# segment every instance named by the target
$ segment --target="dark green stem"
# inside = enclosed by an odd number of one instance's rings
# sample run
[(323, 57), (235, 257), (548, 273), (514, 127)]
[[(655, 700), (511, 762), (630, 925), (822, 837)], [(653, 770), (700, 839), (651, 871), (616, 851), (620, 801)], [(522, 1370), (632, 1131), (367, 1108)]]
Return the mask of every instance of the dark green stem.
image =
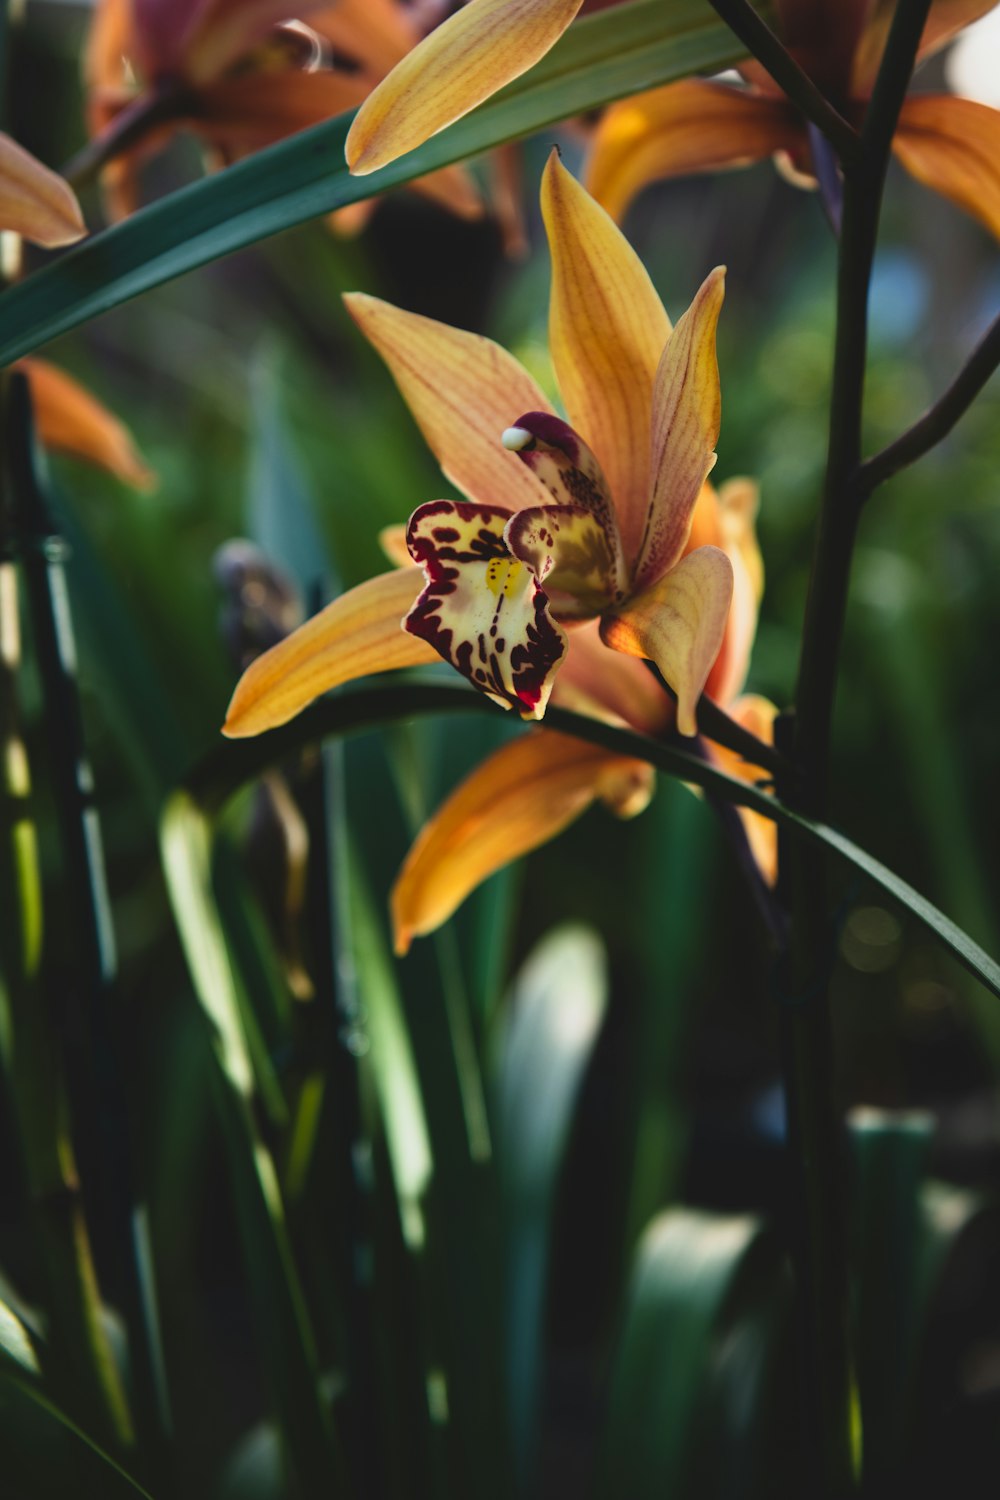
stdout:
[(715, 10), (806, 118), (832, 143), (843, 165), (858, 159), (860, 145), (858, 134), (836, 109), (799, 65), (748, 0), (709, 0)]
[(1000, 365), (1000, 315), (991, 324), (951, 384), (932, 406), (901, 436), (862, 464), (859, 474), (859, 499), (866, 500), (875, 488), (924, 456), (947, 436)]
[(62, 174), (73, 188), (80, 188), (89, 182), (106, 164), (136, 147), (157, 127), (182, 118), (195, 110), (196, 100), (190, 92), (172, 84), (168, 84), (138, 96), (127, 104), (100, 133), (79, 150), (64, 166)]
[[(852, 1377), (849, 1351), (843, 1129), (836, 1097), (828, 986), (833, 940), (828, 914), (825, 861), (820, 853), (797, 844), (785, 852), (784, 887), (791, 899), (792, 937), (783, 981), (782, 1044), (797, 1230), (795, 1247), (800, 1332), (804, 1366), (804, 1447), (809, 1492), (824, 1500), (841, 1500), (855, 1488), (855, 1460), (851, 1433)], [(802, 781), (783, 790), (791, 804), (814, 818), (826, 815), (832, 724), (839, 658), (862, 491), (859, 479), (867, 340), (867, 307), (883, 187), (896, 125), (931, 0), (900, 0), (862, 131), (859, 158), (844, 163), (844, 195), (837, 292), (837, 324), (826, 475), (804, 625), (791, 751)]]

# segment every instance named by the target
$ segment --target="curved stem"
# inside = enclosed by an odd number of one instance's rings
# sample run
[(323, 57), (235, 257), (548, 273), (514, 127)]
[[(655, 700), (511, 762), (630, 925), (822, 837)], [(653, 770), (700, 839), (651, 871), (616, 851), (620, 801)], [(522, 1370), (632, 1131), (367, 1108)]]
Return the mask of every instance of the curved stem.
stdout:
[(803, 114), (832, 144), (844, 165), (858, 159), (860, 143), (858, 134), (847, 120), (840, 114), (799, 65), (748, 0), (709, 0), (715, 10)]
[(155, 128), (192, 111), (193, 101), (191, 93), (177, 85), (165, 85), (138, 96), (123, 107), (102, 132), (86, 144), (66, 163), (62, 174), (72, 187), (79, 188), (91, 180), (104, 165), (136, 146)]
[(864, 502), (878, 486), (925, 455), (947, 436), (1000, 365), (1000, 314), (983, 336), (951, 384), (932, 406), (901, 436), (862, 464), (858, 476), (860, 499)]

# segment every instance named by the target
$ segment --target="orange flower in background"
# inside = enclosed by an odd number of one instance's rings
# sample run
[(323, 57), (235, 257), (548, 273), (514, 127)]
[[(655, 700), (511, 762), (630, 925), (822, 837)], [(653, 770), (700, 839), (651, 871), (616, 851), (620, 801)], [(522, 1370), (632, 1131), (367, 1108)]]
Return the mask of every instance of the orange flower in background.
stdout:
[(12, 367), (26, 376), (30, 386), (38, 436), (43, 445), (52, 451), (90, 463), (110, 473), (122, 482), (142, 491), (149, 491), (156, 486), (156, 476), (144, 461), (128, 428), (74, 378), (47, 361), (30, 356), (18, 362)]
[[(250, 667), (237, 686), (224, 730), (231, 736), (253, 735), (291, 718), (320, 693), (359, 676), (445, 658), (494, 700), (540, 718), (548, 701), (647, 733), (696, 732), (695, 709), (702, 689), (769, 736), (771, 711), (738, 696), (747, 670), (763, 573), (753, 531), (756, 492), (743, 480), (716, 491), (704, 483), (718, 426), (719, 396), (714, 340), (722, 277), (713, 272), (674, 331), (646, 272), (619, 230), (553, 156), (545, 173), (542, 202), (553, 262), (550, 338), (555, 369), (573, 427), (555, 415), (530, 375), (497, 344), (366, 297), (347, 298), (352, 315), (386, 361), (442, 468), (469, 500), (432, 502), (413, 513), (402, 551), (398, 532), (389, 538), (391, 555), (402, 565), (346, 593)], [(393, 900), (397, 947), (438, 926), (484, 876), (553, 836), (597, 798), (625, 817), (641, 810), (653, 789), (653, 773), (646, 764), (540, 729), (497, 752), (450, 798), (422, 834), (404, 867)], [(773, 838), (748, 820), (748, 832), (767, 875), (773, 873)], [(678, 696), (678, 705), (644, 665), (652, 656)]]
[(0, 132), (0, 230), (13, 232), (44, 248), (54, 248), (74, 243), (86, 235), (86, 227), (76, 196), (63, 178), (45, 166), (7, 135)]
[[(811, 177), (812, 163), (805, 121), (763, 68), (753, 62), (742, 67), (743, 86), (692, 78), (612, 105), (600, 124), (587, 180), (591, 192), (618, 218), (642, 186), (660, 178), (746, 165), (778, 153)], [(466, 6), (428, 38), (394, 70), (360, 110), (347, 140), (347, 159), (353, 172), (368, 173), (410, 150), (476, 106), (543, 56), (582, 10), (580, 0), (470, 0)], [(896, 157), (914, 177), (959, 205), (1000, 237), (1000, 111), (951, 95), (916, 94), (906, 99), (893, 145)], [(879, 67), (896, 0), (776, 0), (777, 28), (788, 49), (850, 120), (861, 118)], [(923, 60), (996, 5), (996, 0), (934, 0), (918, 57)]]
[[(587, 174), (588, 187), (614, 217), (620, 218), (636, 194), (653, 181), (689, 173), (740, 167), (780, 153), (801, 173), (812, 176), (812, 158), (804, 119), (760, 66), (749, 64), (740, 69), (747, 81), (743, 86), (704, 80), (688, 80), (621, 101), (605, 112), (596, 131)], [(980, 220), (995, 235), (1000, 236), (1000, 112), (978, 103), (950, 95), (917, 93), (905, 99), (893, 143), (894, 155), (913, 176)], [(894, 8), (888, 0), (853, 0), (848, 4), (818, 4), (808, 0), (778, 0), (781, 37), (797, 59), (850, 121), (859, 125), (876, 77)], [(993, 8), (997, 0), (937, 0), (930, 12), (918, 56), (920, 62), (944, 45), (954, 34)]]
[[(260, 0), (99, 0), (88, 42), (84, 65), (90, 132), (95, 141), (107, 140), (110, 153), (103, 178), (111, 214), (120, 218), (138, 206), (138, 169), (181, 129), (196, 134), (219, 164), (225, 164), (359, 105), (388, 70), (420, 39), (417, 24), (408, 7), (389, 0), (302, 0), (293, 8), (301, 20), (289, 20), (289, 5)], [(479, 193), (464, 168), (451, 167), (423, 178), (412, 187), (458, 215), (474, 219), (484, 212)], [(369, 205), (354, 205), (334, 218), (341, 229), (361, 227)]]

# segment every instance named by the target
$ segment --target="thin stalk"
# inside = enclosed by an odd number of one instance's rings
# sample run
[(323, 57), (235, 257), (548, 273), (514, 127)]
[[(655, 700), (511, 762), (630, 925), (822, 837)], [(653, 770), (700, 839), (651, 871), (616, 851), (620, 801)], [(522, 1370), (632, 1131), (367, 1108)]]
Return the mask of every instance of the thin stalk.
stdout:
[(865, 501), (878, 486), (917, 461), (946, 438), (1000, 365), (1000, 315), (998, 315), (980, 340), (951, 384), (923, 415), (902, 435), (863, 463), (858, 474), (859, 499)]
[(860, 144), (858, 135), (851, 124), (842, 116), (795, 60), (748, 0), (709, 0), (714, 9), (802, 113), (833, 145), (842, 163), (846, 165), (858, 159)]
[(157, 127), (194, 112), (194, 95), (175, 85), (168, 85), (139, 96), (126, 105), (111, 121), (100, 134), (86, 144), (65, 164), (62, 174), (74, 189), (84, 186), (108, 163), (138, 145)]
[[(826, 864), (821, 854), (797, 844), (785, 853), (784, 887), (790, 898), (792, 935), (782, 987), (781, 1029), (793, 1194), (798, 1317), (804, 1370), (804, 1448), (809, 1492), (824, 1500), (840, 1500), (854, 1491), (857, 1465), (852, 1432), (852, 1375), (848, 1336), (848, 1291), (845, 1222), (845, 1142), (836, 1096), (828, 985), (832, 959), (826, 891)], [(812, 817), (826, 816), (833, 709), (851, 566), (860, 507), (859, 475), (867, 340), (867, 307), (882, 195), (893, 136), (931, 0), (900, 0), (862, 131), (860, 156), (844, 163), (844, 191), (837, 292), (837, 323), (826, 474), (804, 625), (791, 750), (803, 780), (783, 790), (791, 804)]]

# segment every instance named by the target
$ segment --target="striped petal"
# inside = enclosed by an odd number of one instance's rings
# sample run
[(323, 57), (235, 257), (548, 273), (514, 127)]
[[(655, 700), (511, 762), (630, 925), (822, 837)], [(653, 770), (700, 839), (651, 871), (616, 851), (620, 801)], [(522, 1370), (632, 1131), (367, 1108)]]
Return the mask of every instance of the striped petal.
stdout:
[(504, 528), (511, 514), (501, 508), (438, 500), (419, 507), (410, 520), (407, 537), (410, 554), (425, 570), (426, 585), (404, 622), (406, 630), (421, 638), (498, 705), (516, 709), (524, 718), (542, 718), (551, 690), (553, 677), (566, 651), (566, 635), (550, 616), (547, 597), (529, 568), (510, 554), (504, 540)]
[(47, 361), (27, 357), (15, 366), (29, 378), (39, 436), (46, 448), (95, 464), (140, 491), (155, 488), (156, 476), (143, 460), (127, 427), (77, 381)]
[(894, 153), (908, 172), (923, 184), (947, 198), (979, 220), (995, 237), (1000, 238), (1000, 111), (972, 101), (947, 95), (913, 95), (905, 100), (893, 144)]
[(594, 136), (585, 179), (589, 192), (619, 222), (638, 193), (653, 182), (689, 174), (745, 166), (784, 150), (799, 154), (806, 141), (800, 118), (785, 100), (713, 82), (693, 78), (617, 102), (603, 114)]
[(653, 418), (651, 444), (651, 492), (635, 576), (635, 590), (645, 589), (665, 573), (682, 553), (691, 525), (692, 515), (707, 474), (713, 468), (721, 416), (721, 399), (716, 351), (716, 330), (724, 295), (724, 268), (716, 268), (707, 278), (670, 337), (657, 371), (653, 397)]
[(487, 505), (501, 504), (513, 511), (547, 503), (548, 492), (514, 454), (504, 450), (499, 438), (519, 412), (552, 410), (538, 386), (514, 358), (490, 340), (399, 309), (368, 295), (353, 293), (343, 299), (352, 317), (385, 361), (444, 473), (470, 500)]
[(424, 827), (406, 859), (391, 895), (396, 952), (405, 955), (414, 937), (424, 935), (439, 927), (480, 883), (511, 862), (552, 839), (597, 800), (602, 800), (620, 817), (634, 816), (646, 807), (654, 789), (653, 769), (641, 761), (625, 758), (564, 735), (542, 730), (525, 735), (490, 756), (455, 790)]
[(724, 640), (733, 592), (733, 569), (728, 557), (718, 548), (704, 547), (685, 556), (671, 571), (602, 622), (602, 637), (613, 649), (652, 661), (677, 695), (677, 729), (683, 736), (697, 734), (696, 706)]
[(548, 51), (579, 11), (582, 0), (473, 0), (436, 29), (394, 68), (359, 111), (346, 142), (347, 161), (353, 173), (368, 174), (416, 147), (527, 70)]
[(552, 285), (549, 328), (552, 359), (571, 423), (595, 452), (614, 498), (626, 560), (634, 559), (642, 534), (649, 497), (649, 465), (652, 395), (658, 365), (670, 332), (669, 319), (642, 263), (608, 215), (570, 175), (553, 152), (544, 171), (541, 206), (552, 258)]
[(76, 196), (64, 179), (44, 165), (7, 135), (0, 132), (0, 230), (10, 230), (37, 245), (53, 248), (74, 243), (86, 235), (86, 228)]
[(230, 705), (223, 733), (230, 737), (248, 737), (287, 722), (321, 694), (352, 679), (402, 667), (424, 664), (438, 660), (431, 648), (402, 629), (403, 616), (411, 608), (422, 584), (419, 569), (411, 567), (380, 575), (348, 591), (251, 664), (238, 683)]

